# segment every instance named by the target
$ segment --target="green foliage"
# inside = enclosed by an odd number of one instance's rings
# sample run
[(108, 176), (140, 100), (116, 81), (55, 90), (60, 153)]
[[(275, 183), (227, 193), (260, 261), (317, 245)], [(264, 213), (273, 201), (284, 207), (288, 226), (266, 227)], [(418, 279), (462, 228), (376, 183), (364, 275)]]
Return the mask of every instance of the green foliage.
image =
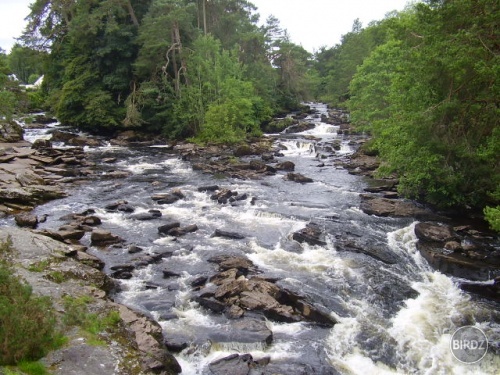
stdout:
[(19, 109), (20, 105), (19, 101), (22, 96), (18, 87), (18, 83), (10, 78), (11, 71), (8, 66), (8, 61), (4, 51), (0, 49), (0, 120), (4, 117), (7, 121), (11, 120), (15, 112)]
[[(377, 48), (364, 60), (351, 81), (349, 107), (352, 112), (352, 119), (356, 126), (372, 132), (375, 137), (375, 145), (385, 163), (378, 171), (382, 174), (397, 173), (400, 177), (399, 191), (406, 196), (421, 199), (441, 207), (483, 207), (487, 204), (497, 206), (499, 199), (490, 195), (500, 184), (500, 173), (497, 159), (500, 151), (498, 98), (500, 93), (498, 45), (493, 42), (499, 35), (491, 14), (498, 11), (498, 4), (489, 0), (480, 0), (473, 5), (468, 1), (455, 1), (429, 5), (418, 3), (414, 9), (393, 19), (388, 33), (391, 37)], [(491, 218), (495, 211), (487, 210)]]
[[(45, 77), (41, 96), (30, 95), (32, 108), (40, 106), (44, 97), (52, 112), (64, 123), (95, 132), (110, 132), (123, 127), (132, 127), (155, 133), (161, 132), (171, 138), (198, 136), (204, 139), (222, 139), (213, 135), (228, 132), (226, 139), (231, 142), (259, 132), (258, 123), (269, 120), (273, 112), (295, 106), (306, 97), (310, 87), (308, 83), (309, 55), (304, 49), (291, 43), (285, 33), (271, 27), (258, 28), (254, 5), (247, 1), (237, 0), (200, 1), (176, 0), (83, 0), (78, 2), (37, 0), (31, 6), (28, 26), (23, 36), (26, 47), (19, 46), (13, 58), (22, 54), (32, 53), (44, 62)], [(227, 92), (229, 79), (236, 83), (236, 90)], [(51, 45), (49, 56), (41, 53)], [(210, 110), (209, 120), (203, 131), (207, 115)], [(218, 108), (223, 108), (223, 114), (218, 113)]]
[(30, 375), (49, 375), (50, 373), (46, 368), (44, 364), (40, 362), (36, 361), (22, 361), (17, 365), (18, 369), (22, 371), (22, 373)]
[(8, 65), (10, 69), (16, 76), (19, 80), (25, 84), (33, 84), (40, 76), (44, 74), (44, 64), (47, 57), (46, 53), (28, 47), (24, 47), (19, 44), (15, 44), (8, 56)]
[(490, 225), (491, 229), (496, 230), (494, 231), (500, 232), (500, 206), (495, 206), (497, 207), (486, 207), (484, 210), (485, 217), (488, 222)]
[[(30, 286), (20, 281), (14, 274), (7, 261), (3, 260), (0, 264), (0, 365), (14, 365), (24, 360), (37, 360), (60, 343), (60, 336), (56, 331), (55, 326), (56, 322), (55, 313), (49, 298), (33, 296)], [(11, 246), (8, 242), (1, 245), (2, 260), (9, 255)]]

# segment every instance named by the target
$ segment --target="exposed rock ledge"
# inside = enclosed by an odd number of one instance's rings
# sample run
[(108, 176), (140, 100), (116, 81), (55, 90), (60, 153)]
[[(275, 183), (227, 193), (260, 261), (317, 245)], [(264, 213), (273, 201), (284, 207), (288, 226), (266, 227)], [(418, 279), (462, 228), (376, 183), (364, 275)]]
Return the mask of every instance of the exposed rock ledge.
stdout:
[[(88, 342), (77, 328), (64, 333), (70, 338), (68, 344), (50, 354), (42, 360), (54, 375), (70, 374), (74, 375), (145, 374), (177, 374), (182, 371), (176, 359), (168, 352), (163, 343), (161, 327), (154, 321), (121, 305), (112, 302), (107, 296), (107, 292), (113, 288), (114, 284), (103, 272), (77, 261), (79, 252), (66, 245), (45, 236), (16, 228), (4, 227), (0, 230), (0, 242), (4, 242), (10, 237), (13, 243), (14, 253), (12, 261), (18, 275), (28, 283), (36, 294), (50, 297), (58, 313), (64, 314), (63, 296), (70, 296), (76, 298), (85, 296), (90, 301), (88, 305), (89, 311), (98, 314), (105, 314), (113, 310), (117, 311), (121, 319), (117, 328), (111, 333), (104, 334), (98, 338), (105, 341), (106, 345), (95, 346)], [(58, 275), (58, 283), (54, 282), (52, 277)]]

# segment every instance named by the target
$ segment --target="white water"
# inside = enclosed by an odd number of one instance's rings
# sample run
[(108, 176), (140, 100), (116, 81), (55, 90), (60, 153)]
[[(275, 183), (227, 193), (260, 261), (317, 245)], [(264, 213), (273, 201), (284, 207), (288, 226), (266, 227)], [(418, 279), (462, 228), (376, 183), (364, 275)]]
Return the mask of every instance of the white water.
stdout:
[[(82, 212), (91, 205), (103, 221), (103, 227), (142, 247), (144, 255), (170, 250), (172, 255), (155, 264), (134, 271), (133, 279), (120, 281), (124, 290), (116, 297), (119, 301), (153, 316), (161, 325), (166, 335), (180, 335), (192, 344), (176, 356), (183, 369), (183, 375), (206, 375), (209, 363), (235, 352), (252, 354), (255, 359), (270, 357), (272, 363), (308, 364), (312, 367), (330, 365), (343, 374), (496, 374), (500, 368), (499, 357), (490, 353), (478, 364), (466, 366), (452, 357), (449, 345), (451, 334), (466, 323), (478, 326), (493, 340), (500, 337), (500, 327), (490, 321), (494, 313), (491, 307), (473, 301), (459, 289), (453, 279), (432, 270), (415, 247), (414, 224), (398, 219), (369, 217), (359, 210), (359, 196), (364, 186), (362, 180), (333, 165), (332, 159), (354, 152), (346, 139), (340, 139), (340, 149), (335, 156), (320, 160), (316, 156), (320, 147), (311, 137), (318, 137), (327, 142), (339, 139), (336, 127), (316, 121), (316, 128), (302, 133), (295, 139), (279, 139), (284, 159), (294, 161), (297, 172), (313, 178), (314, 183), (302, 185), (284, 180), (282, 173), (262, 181), (216, 180), (193, 171), (188, 163), (166, 154), (163, 147), (151, 148), (145, 153), (114, 147), (89, 149), (95, 154), (119, 152), (117, 166), (132, 172), (128, 181), (105, 181), (86, 186), (69, 198), (41, 206), (39, 213), (50, 213), (52, 220), (43, 225), (59, 227), (58, 217), (70, 212)], [(274, 340), (272, 345), (210, 342), (210, 332), (227, 329), (231, 322), (223, 316), (209, 313), (192, 300), (191, 280), (200, 275), (212, 275), (216, 269), (205, 260), (221, 253), (245, 254), (265, 274), (278, 278), (280, 285), (300, 291), (314, 302), (329, 309), (339, 322), (331, 330), (304, 323), (280, 323), (267, 321), (268, 328), (273, 332)], [(258, 198), (253, 206), (248, 199), (235, 206), (218, 204), (206, 193), (197, 191), (197, 186), (216, 184)], [(104, 205), (119, 199), (127, 199), (139, 213), (153, 208), (161, 211), (163, 218), (155, 222), (132, 221), (128, 214), (107, 212)], [(290, 239), (292, 235), (311, 221), (319, 223), (327, 234), (325, 246), (299, 245)], [(347, 251), (338, 244), (345, 238), (362, 248), (381, 247), (395, 256), (396, 264), (386, 264), (363, 254)], [(200, 230), (180, 239), (158, 236), (156, 227), (169, 220), (179, 220), (183, 225), (196, 224)], [(92, 248), (88, 251), (105, 259), (108, 266), (125, 263), (133, 257), (120, 247), (104, 251)], [(180, 187), (186, 198), (169, 205), (158, 205), (149, 198), (153, 193), (168, 191), (171, 186)], [(218, 228), (242, 233), (247, 237), (239, 242), (210, 236)], [(166, 267), (182, 274), (179, 278), (163, 279), (162, 272)], [(160, 181), (162, 189), (153, 188), (151, 180)], [(324, 113), (327, 107), (320, 105), (315, 108)]]

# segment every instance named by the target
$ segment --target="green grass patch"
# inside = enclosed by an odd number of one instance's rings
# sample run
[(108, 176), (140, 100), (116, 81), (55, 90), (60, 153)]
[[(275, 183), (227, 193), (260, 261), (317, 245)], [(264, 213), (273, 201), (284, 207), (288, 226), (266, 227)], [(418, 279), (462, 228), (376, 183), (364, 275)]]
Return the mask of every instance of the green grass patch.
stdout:
[(105, 344), (97, 338), (97, 335), (106, 331), (111, 331), (116, 328), (121, 320), (118, 311), (113, 310), (104, 315), (91, 312), (89, 312), (88, 305), (92, 301), (92, 297), (85, 296), (77, 298), (66, 296), (64, 299), (65, 314), (63, 320), (66, 325), (71, 326), (78, 326), (85, 332), (91, 335), (87, 337), (91, 344), (95, 341), (95, 345)]
[(50, 260), (46, 259), (45, 259), (32, 264), (29, 266), (28, 266), (27, 270), (31, 272), (42, 272), (46, 270), (50, 265)]

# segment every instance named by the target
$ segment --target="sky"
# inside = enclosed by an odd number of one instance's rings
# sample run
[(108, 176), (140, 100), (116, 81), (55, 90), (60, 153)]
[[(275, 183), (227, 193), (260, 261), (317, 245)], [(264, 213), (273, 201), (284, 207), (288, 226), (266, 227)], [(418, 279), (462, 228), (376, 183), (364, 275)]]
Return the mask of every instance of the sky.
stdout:
[[(342, 35), (351, 31), (354, 19), (359, 18), (363, 26), (367, 26), (369, 22), (383, 19), (387, 13), (393, 10), (403, 10), (409, 0), (249, 0), (258, 7), (258, 12), (261, 16), (261, 22), (265, 21), (269, 15), (273, 15), (280, 20), (281, 27), (288, 30), (292, 42), (303, 46), (306, 50), (313, 52), (323, 46), (331, 47), (339, 43)], [(20, 36), (25, 26), (24, 18), (29, 14), (29, 4), (34, 0), (0, 0), (0, 47), (8, 53), (15, 42), (15, 38)]]

